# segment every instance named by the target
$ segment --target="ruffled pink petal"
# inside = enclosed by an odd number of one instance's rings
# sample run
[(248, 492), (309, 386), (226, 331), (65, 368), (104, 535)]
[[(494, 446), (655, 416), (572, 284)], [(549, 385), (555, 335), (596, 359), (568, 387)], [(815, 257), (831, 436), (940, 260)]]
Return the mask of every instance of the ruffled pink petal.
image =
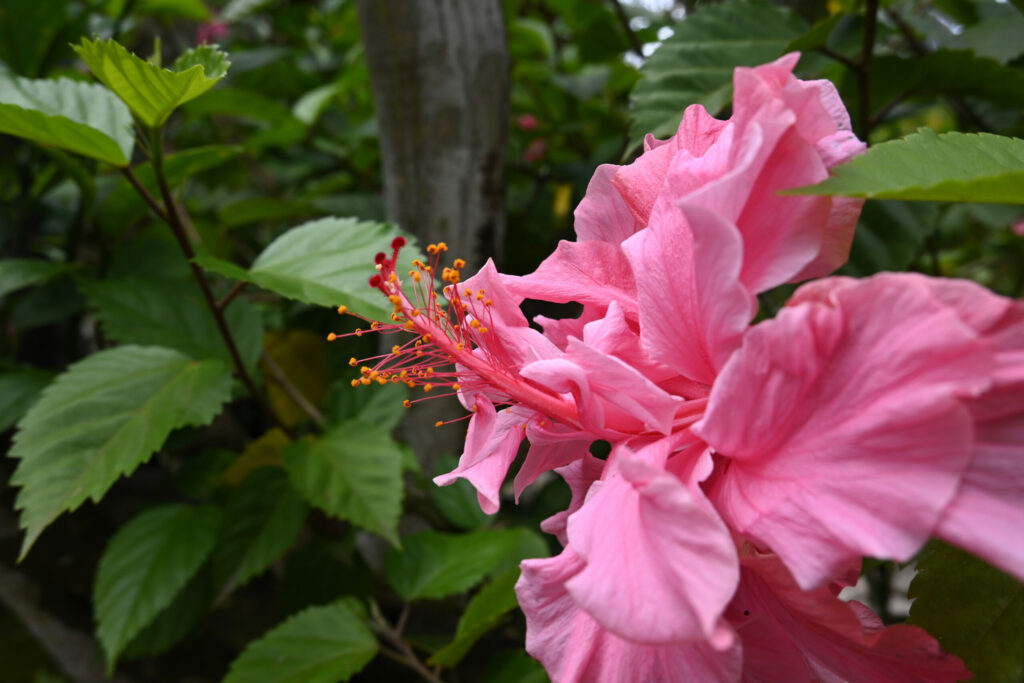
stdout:
[(568, 508), (555, 514), (541, 522), (540, 528), (545, 532), (557, 536), (560, 543), (564, 546), (568, 544), (567, 531), (567, 518), (582, 506), (587, 492), (592, 484), (599, 479), (605, 466), (605, 462), (587, 453), (582, 457), (565, 466), (555, 470), (567, 483), (571, 492), (571, 500)]
[(864, 555), (907, 560), (931, 534), (944, 508), (952, 499), (971, 456), (971, 416), (961, 399), (982, 392), (989, 383), (993, 356), (977, 335), (922, 285), (875, 278), (832, 292), (833, 305), (808, 303), (784, 309), (777, 318), (753, 327), (714, 385), (705, 417), (692, 430), (730, 461), (710, 496), (731, 526), (775, 550), (805, 589), (822, 584), (848, 559)]
[(605, 164), (597, 167), (588, 185), (585, 196), (574, 212), (574, 228), (579, 241), (599, 241), (618, 244), (644, 226), (637, 223), (628, 205), (611, 181), (620, 167), (615, 165)]
[(589, 447), (593, 440), (591, 436), (582, 433), (578, 430), (560, 425), (552, 425), (549, 421), (543, 419), (531, 421), (528, 425), (526, 433), (530, 446), (523, 463), (514, 480), (514, 494), (517, 504), (522, 491), (543, 473), (554, 469), (561, 472), (566, 466), (589, 457)]
[(478, 395), (475, 403), (476, 411), (470, 421), (465, 448), (456, 470), (432, 479), (437, 486), (449, 485), (459, 478), (468, 480), (477, 490), (481, 508), (487, 515), (497, 512), (500, 502), (500, 489), (510, 466), (517, 454), (524, 432), (521, 427), (527, 417), (519, 410), (503, 410), (499, 414), (484, 396)]
[(741, 556), (741, 580), (739, 589), (727, 612), (727, 617), (736, 629), (742, 642), (744, 660), (743, 681), (763, 683), (808, 683), (821, 681), (859, 683), (938, 683), (962, 680), (971, 676), (957, 657), (943, 653), (934, 638), (920, 628), (901, 625), (886, 628), (867, 607), (859, 603), (842, 601), (827, 587), (807, 591), (801, 590), (780, 561), (773, 555)]
[(578, 607), (566, 589), (566, 582), (581, 571), (584, 562), (568, 547), (557, 557), (522, 562), (522, 574), (516, 586), (518, 599), (527, 619), (526, 651), (543, 664), (553, 683), (599, 682), (632, 683), (649, 683), (655, 681), (699, 681), (703, 683), (732, 683), (739, 680), (742, 665), (740, 648), (735, 645), (719, 651), (706, 642), (680, 643), (652, 645), (628, 641), (604, 629), (589, 615)]
[(735, 590), (737, 578), (736, 550), (727, 528), (699, 491), (691, 491), (672, 475), (636, 457), (613, 454), (614, 464), (603, 480), (592, 485), (584, 505), (568, 519), (568, 542), (586, 564), (566, 585), (574, 601), (603, 627), (626, 639), (653, 644), (710, 639), (724, 647), (728, 637), (718, 625), (721, 613)]
[(650, 357), (670, 367), (691, 380), (710, 385), (725, 361), (738, 344), (744, 330), (756, 311), (756, 300), (738, 280), (743, 246), (739, 232), (717, 213), (688, 205), (659, 204), (649, 227), (622, 244), (636, 274), (640, 305), (641, 339)]

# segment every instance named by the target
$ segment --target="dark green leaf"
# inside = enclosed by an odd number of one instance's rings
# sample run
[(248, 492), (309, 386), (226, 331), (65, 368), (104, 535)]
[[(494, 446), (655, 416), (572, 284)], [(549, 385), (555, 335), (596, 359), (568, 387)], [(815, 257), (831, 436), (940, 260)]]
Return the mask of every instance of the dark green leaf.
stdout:
[[(476, 490), (467, 480), (459, 479), (447, 486), (436, 486), (432, 482), (428, 484), (430, 496), (435, 505), (448, 521), (463, 529), (469, 530), (480, 529), (490, 524), (496, 516), (486, 514), (481, 509)], [(438, 459), (435, 475), (439, 475), (455, 469), (457, 462), (451, 455), (444, 455)]]
[(47, 281), (70, 270), (72, 266), (66, 263), (60, 263), (36, 259), (2, 259), (0, 263), (0, 298), (28, 286)]
[(0, 71), (0, 133), (6, 133), (87, 156), (117, 166), (126, 166), (130, 162), (134, 143), (131, 116), (124, 104), (102, 86), (68, 79), (39, 79), (12, 78)]
[(857, 276), (865, 276), (882, 271), (897, 271), (906, 269), (921, 250), (929, 234), (935, 231), (939, 213), (936, 204), (922, 202), (872, 201), (865, 204), (856, 229), (848, 263), (844, 266), (843, 273)]
[(372, 424), (358, 421), (350, 421), (331, 429), (314, 443), (302, 442), (296, 443), (285, 451), (285, 464), (295, 486), (306, 499), (329, 514), (349, 521), (384, 537), (394, 544), (398, 544), (397, 525), (402, 506), (403, 486), (401, 475), (401, 451), (385, 430)]
[(738, 66), (753, 66), (767, 62), (781, 55), (789, 42), (805, 33), (807, 26), (799, 17), (787, 10), (760, 0), (729, 0), (720, 4), (704, 5), (692, 16), (673, 26), (675, 34), (663, 43), (641, 70), (643, 77), (631, 93), (634, 101), (630, 136), (635, 147), (647, 133), (663, 138), (675, 133), (685, 108), (694, 103), (703, 104), (713, 116), (731, 100), (733, 69)]
[(428, 661), (430, 665), (451, 667), (458, 663), (481, 636), (499, 624), (504, 616), (518, 606), (514, 587), (520, 575), (519, 568), (513, 568), (503, 572), (486, 585), (471, 599), (459, 621), (453, 641), (442, 649), (434, 653)]
[(16, 1), (0, 3), (0, 61), (6, 62), (17, 73), (30, 76), (40, 75), (40, 67), (60, 30), (67, 20), (67, 0), (35, 0), (20, 2)]
[(794, 194), (839, 195), (888, 199), (1024, 204), (1024, 140), (987, 134), (967, 134), (955, 132), (938, 135), (929, 129), (924, 128), (905, 138), (872, 146), (865, 154), (832, 169), (833, 176), (817, 185), (790, 191)]
[(783, 50), (784, 54), (795, 51), (804, 52), (817, 49), (826, 45), (830, 36), (838, 24), (846, 15), (840, 11), (818, 21), (804, 34), (788, 43)]
[(137, 516), (118, 531), (108, 544), (98, 566), (93, 598), (95, 606), (98, 638), (103, 647), (110, 670), (129, 641), (156, 618), (199, 569), (213, 549), (221, 511), (211, 506), (166, 505), (149, 509)]
[(250, 474), (229, 498), (213, 558), (215, 580), (219, 590), (229, 592), (245, 584), (248, 580), (264, 571), (294, 542), (302, 528), (309, 508), (294, 490), (286, 474), (278, 468), (263, 468)]
[(918, 564), (918, 573), (908, 590), (908, 597), (916, 599), (912, 605), (908, 623), (923, 627), (938, 639), (944, 650), (960, 656), (975, 675), (975, 680), (996, 683), (1014, 683), (1024, 679), (1024, 587), (1012, 577), (988, 565), (970, 554), (947, 545), (935, 542), (923, 554)]
[(98, 501), (121, 475), (129, 473), (159, 448), (174, 428), (208, 423), (230, 396), (231, 376), (225, 364), (214, 360), (198, 362), (176, 351), (155, 347), (124, 346), (97, 353), (75, 364), (50, 384), (20, 423), (9, 455), (20, 461), (10, 483), (21, 488), (15, 505), (21, 512), (21, 526), (27, 531), (21, 554), (25, 554), (45, 528), (62, 512), (74, 510), (87, 499)]
[(374, 424), (388, 432), (396, 427), (406, 412), (403, 401), (409, 397), (406, 385), (389, 383), (385, 386), (361, 387), (352, 387), (348, 378), (334, 383), (324, 401), (324, 414), (329, 422), (341, 422), (349, 420), (360, 420)]
[(123, 659), (133, 659), (163, 654), (172, 648), (181, 640), (190, 633), (209, 608), (214, 596), (210, 569), (208, 563), (196, 573), (178, 593), (170, 604), (160, 612), (156, 618), (131, 639), (121, 655)]
[(344, 599), (330, 605), (310, 608), (291, 617), (273, 629), (260, 639), (251, 643), (233, 664), (223, 683), (334, 683), (347, 680), (364, 667), (377, 653), (379, 648), (376, 638), (366, 625), (364, 611), (356, 599)]
[(482, 683), (549, 683), (549, 679), (542, 665), (523, 651), (513, 651), (500, 653), (491, 659), (481, 679)]
[(32, 404), (42, 389), (50, 383), (54, 377), (54, 373), (41, 370), (26, 368), (0, 373), (0, 432), (4, 432), (20, 419)]
[(452, 534), (437, 532), (423, 532), (403, 537), (401, 550), (391, 549), (385, 557), (385, 570), (392, 587), (406, 600), (444, 597), (470, 589), (490, 573), (503, 565), (515, 564), (525, 556), (520, 554), (526, 536), (537, 536), (525, 528), (480, 531), (463, 534)]

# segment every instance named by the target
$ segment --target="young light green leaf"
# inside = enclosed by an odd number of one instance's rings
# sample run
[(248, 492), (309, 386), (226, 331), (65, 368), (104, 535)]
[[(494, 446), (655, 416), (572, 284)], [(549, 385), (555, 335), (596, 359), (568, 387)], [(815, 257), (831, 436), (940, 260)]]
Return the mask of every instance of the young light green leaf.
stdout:
[(10, 482), (21, 489), (14, 504), (21, 512), (20, 524), (27, 531), (21, 553), (23, 558), (43, 530), (62, 512), (74, 510), (87, 499), (98, 501), (121, 475), (130, 473), (160, 447), (172, 430), (188, 425), (206, 425), (230, 396), (231, 376), (227, 367), (216, 359), (198, 362), (176, 351), (157, 347), (123, 346), (95, 354), (75, 364), (50, 384), (19, 424), (9, 456), (20, 461)]
[(429, 665), (450, 667), (456, 665), (477, 641), (483, 635), (499, 624), (504, 616), (518, 606), (514, 586), (521, 572), (517, 566), (500, 574), (485, 586), (471, 599), (459, 621), (453, 641), (442, 649), (434, 653), (428, 661)]
[(202, 67), (205, 78), (219, 80), (225, 76), (230, 65), (227, 54), (214, 45), (203, 44), (190, 49), (181, 54), (173, 64), (172, 71), (180, 73), (185, 72), (197, 66)]
[(227, 593), (243, 585), (250, 579), (266, 570), (293, 542), (301, 530), (308, 513), (308, 507), (292, 486), (286, 474), (280, 468), (263, 468), (251, 473), (232, 494), (228, 501), (216, 548), (213, 557), (213, 566), (216, 584), (223, 593)]
[(402, 538), (402, 550), (391, 549), (385, 557), (385, 570), (392, 587), (406, 600), (441, 598), (470, 589), (490, 573), (503, 564), (515, 564), (523, 558), (519, 549), (526, 547), (523, 538), (531, 533), (525, 528), (480, 531), (464, 534), (452, 534), (437, 532), (424, 532), (410, 535)]
[(0, 432), (4, 432), (22, 417), (44, 387), (52, 381), (54, 374), (46, 371), (29, 368), (0, 373)]
[(167, 607), (212, 552), (221, 512), (213, 506), (193, 507), (177, 504), (150, 508), (134, 518), (118, 531), (108, 544), (98, 566), (93, 596), (97, 625), (97, 636), (105, 652), (109, 670), (113, 670), (117, 658), (132, 638), (155, 619), (162, 610)]
[(130, 164), (134, 142), (131, 115), (126, 106), (108, 90), (100, 85), (71, 80), (66, 78), (33, 80), (6, 75), (0, 71), (0, 132), (17, 136), (45, 145), (53, 146), (121, 167)]
[[(372, 274), (375, 253), (389, 250), (392, 239), (399, 234), (398, 228), (385, 224), (363, 222), (349, 218), (325, 218), (298, 226), (281, 235), (262, 252), (248, 271), (208, 255), (201, 255), (194, 260), (201, 266), (227, 277), (244, 280), (289, 298), (320, 306), (333, 307), (343, 304), (366, 317), (385, 320), (391, 311), (384, 296), (366, 284)], [(415, 249), (407, 247), (402, 255), (410, 260), (416, 257)]]
[(864, 154), (847, 163), (832, 169), (833, 176), (817, 185), (791, 190), (788, 194), (838, 195), (884, 199), (1024, 204), (1024, 140), (988, 134), (945, 133), (940, 135), (929, 129), (921, 128), (918, 132), (905, 138), (875, 145)]
[(225, 54), (213, 49), (195, 50), (182, 56), (184, 70), (176, 71), (161, 68), (136, 56), (112, 39), (91, 41), (83, 38), (82, 43), (73, 47), (96, 77), (118, 96), (144, 124), (153, 127), (161, 126), (178, 106), (203, 94), (224, 77), (228, 64)]
[[(217, 358), (231, 365), (232, 359), (219, 333), (216, 322), (209, 310), (198, 287), (191, 281), (164, 281), (136, 278), (81, 283), (80, 287), (94, 307), (107, 335), (119, 343), (150, 344), (176, 349), (197, 359)], [(258, 312), (244, 300), (235, 300), (225, 309), (224, 313), (246, 367), (252, 369), (257, 363), (262, 346), (263, 324)]]
[(329, 430), (316, 443), (299, 442), (288, 448), (284, 455), (286, 468), (296, 488), (308, 501), (332, 515), (349, 521), (384, 537), (394, 544), (398, 545), (397, 525), (402, 506), (403, 486), (401, 475), (401, 452), (386, 430), (367, 422), (349, 421)]
[(309, 608), (291, 617), (270, 631), (260, 639), (252, 642), (232, 664), (224, 683), (332, 683), (346, 681), (374, 658), (379, 648), (376, 638), (365, 623), (365, 611), (356, 599), (346, 598), (329, 605)]
[(1024, 632), (1024, 585), (968, 553), (934, 541), (923, 554), (918, 564), (918, 573), (908, 590), (908, 597), (916, 599), (912, 605), (908, 623), (922, 627), (938, 639), (944, 650), (960, 656), (978, 680), (996, 683), (1009, 683), (1024, 679), (1024, 649), (1022, 639)]
[(723, 3), (703, 5), (698, 12), (673, 26), (675, 33), (662, 44), (642, 69), (642, 77), (632, 92), (633, 106), (631, 131), (632, 147), (637, 146), (647, 132), (662, 139), (675, 133), (685, 108), (694, 103), (703, 104), (713, 116), (731, 100), (733, 69), (738, 66), (754, 66), (771, 60), (781, 55), (788, 43), (802, 35), (807, 29), (805, 22), (792, 12), (760, 0), (729, 0)]
[(72, 269), (72, 264), (54, 262), (37, 259), (2, 259), (0, 263), (0, 298), (25, 287), (47, 281)]

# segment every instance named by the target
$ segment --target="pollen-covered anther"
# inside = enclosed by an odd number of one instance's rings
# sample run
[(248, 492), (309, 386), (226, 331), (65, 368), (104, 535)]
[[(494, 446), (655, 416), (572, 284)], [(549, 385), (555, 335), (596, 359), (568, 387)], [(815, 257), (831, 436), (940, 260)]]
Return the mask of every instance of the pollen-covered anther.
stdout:
[(372, 383), (372, 380), (368, 377), (363, 377), (360, 379), (360, 383), (364, 385), (368, 385)]
[(456, 270), (460, 270), (466, 266), (466, 262), (460, 258), (456, 258), (453, 262), (453, 266)]
[(440, 421), (435, 422), (435, 427), (440, 427), (444, 425), (444, 421), (438, 420)]
[(351, 386), (354, 387), (358, 387), (360, 384), (360, 379), (352, 379), (351, 382)]
[(423, 385), (423, 389), (425, 393), (429, 393), (433, 388), (433, 385), (430, 383), (428, 383)]
[(401, 355), (402, 351), (401, 347), (398, 345), (394, 345), (392, 348), (392, 354), (395, 355)]
[(481, 326), (480, 320), (474, 319), (470, 321), (470, 326), (474, 329), (479, 329)]
[(351, 367), (355, 367), (358, 365), (358, 361), (355, 357), (351, 357), (348, 362), (348, 363)]
[(388, 299), (392, 304), (396, 306), (400, 306), (402, 302), (401, 298), (396, 295), (388, 295)]
[(407, 399), (406, 398), (403, 402), (403, 406), (406, 408), (411, 408), (411, 401)]
[(336, 339), (337, 339), (337, 335), (336, 334), (332, 332), (327, 335), (327, 341), (332, 342)]
[(337, 314), (342, 315), (346, 314), (348, 310), (347, 306), (343, 305), (340, 305), (337, 309)]
[(363, 332), (364, 331), (360, 328), (356, 328), (354, 332), (355, 336), (360, 337), (362, 336)]
[(461, 387), (460, 386), (458, 383), (453, 383), (451, 386), (451, 388), (455, 391), (459, 391)]

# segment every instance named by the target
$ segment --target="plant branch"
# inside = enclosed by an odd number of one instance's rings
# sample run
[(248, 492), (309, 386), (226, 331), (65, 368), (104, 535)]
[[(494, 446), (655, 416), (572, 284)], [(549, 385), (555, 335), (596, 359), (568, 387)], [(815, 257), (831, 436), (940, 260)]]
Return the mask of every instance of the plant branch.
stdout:
[(858, 74), (861, 70), (861, 64), (841, 53), (825, 46), (816, 48), (818, 52), (844, 65)]
[[(258, 402), (272, 420), (287, 434), (291, 436), (291, 431), (282, 421), (273, 409), (266, 398), (257, 388), (242, 359), (237, 346), (204, 272), (194, 261), (196, 254), (187, 235), (179, 212), (168, 184), (163, 164), (163, 127), (158, 127), (152, 131), (152, 167), (163, 202), (163, 218), (170, 228), (188, 262), (194, 277), (201, 290), (208, 307), (215, 320), (218, 331), (231, 357), (236, 373), (249, 392)], [(145, 191), (139, 184), (135, 189)], [(147, 191), (143, 196), (146, 200)]]
[[(396, 651), (392, 651), (387, 648), (381, 648), (382, 652), (415, 671), (425, 680), (431, 683), (443, 683), (439, 676), (426, 667), (415, 654), (410, 646), (406, 643), (397, 629), (393, 628), (383, 615), (375, 601), (371, 600), (369, 605), (372, 622), (377, 632), (396, 648)], [(400, 619), (404, 626), (405, 618)], [(403, 615), (407, 617), (404, 610)]]
[(263, 348), (261, 354), (262, 361), (270, 371), (274, 379), (288, 395), (314, 422), (318, 428), (322, 429), (326, 421), (324, 416), (314, 404), (305, 397), (302, 393), (291, 381), (276, 362), (266, 348)]
[(233, 286), (231, 290), (218, 301), (216, 305), (219, 310), (223, 311), (227, 306), (240, 292), (244, 290), (248, 283), (243, 281), (239, 281)]
[(167, 215), (160, 204), (141, 183), (130, 168), (126, 166), (121, 169), (124, 176), (150, 208), (162, 221), (169, 222)]
[(610, 0), (611, 3), (633, 49), (639, 58), (643, 58), (643, 54), (642, 45), (637, 35), (630, 25), (629, 17), (627, 15), (619, 0)]
[(871, 117), (871, 82), (872, 60), (877, 24), (879, 0), (866, 0), (864, 27), (862, 37), (861, 51), (857, 73), (859, 99), (858, 136), (866, 143), (870, 133)]

